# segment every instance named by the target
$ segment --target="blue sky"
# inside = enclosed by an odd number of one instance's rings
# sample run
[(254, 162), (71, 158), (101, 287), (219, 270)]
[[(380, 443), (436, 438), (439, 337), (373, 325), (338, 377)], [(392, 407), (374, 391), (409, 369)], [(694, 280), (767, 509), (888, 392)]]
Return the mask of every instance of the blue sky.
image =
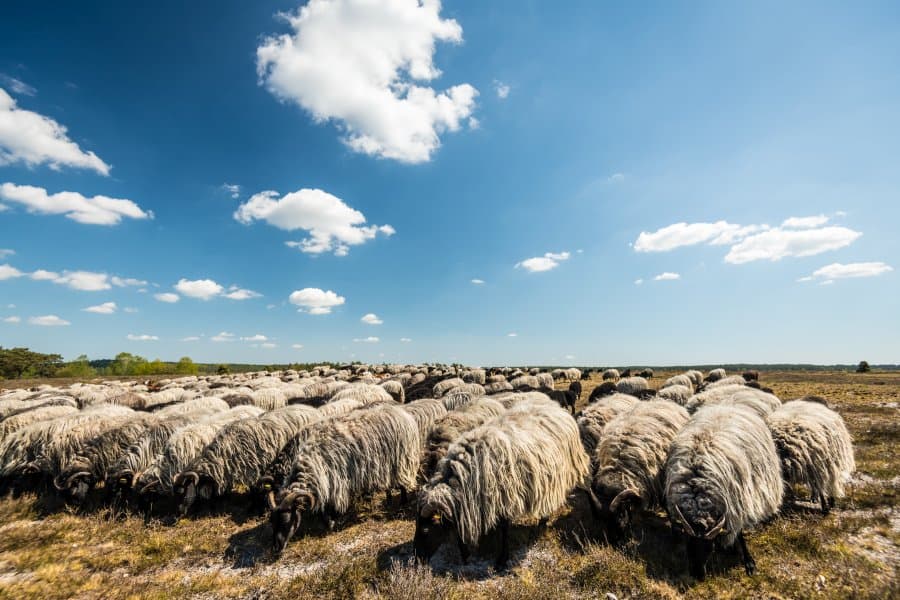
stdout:
[(900, 186), (900, 11), (895, 3), (659, 3), (636, 6), (589, 2), (473, 2), (316, 0), (307, 5), (295, 2), (162, 2), (129, 7), (119, 2), (5, 4), (0, 16), (0, 344), (99, 358), (127, 350), (152, 358), (266, 363), (315, 360), (456, 361), (477, 364), (675, 364), (729, 362), (899, 362), (898, 193)]

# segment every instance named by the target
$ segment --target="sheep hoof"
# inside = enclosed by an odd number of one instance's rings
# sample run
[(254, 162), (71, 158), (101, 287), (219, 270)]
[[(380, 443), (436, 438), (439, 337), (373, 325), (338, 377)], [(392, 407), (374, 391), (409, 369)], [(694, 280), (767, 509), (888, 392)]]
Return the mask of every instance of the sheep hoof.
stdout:
[(749, 577), (754, 575), (756, 570), (756, 566), (755, 561), (751, 560), (745, 563), (745, 569), (746, 573)]

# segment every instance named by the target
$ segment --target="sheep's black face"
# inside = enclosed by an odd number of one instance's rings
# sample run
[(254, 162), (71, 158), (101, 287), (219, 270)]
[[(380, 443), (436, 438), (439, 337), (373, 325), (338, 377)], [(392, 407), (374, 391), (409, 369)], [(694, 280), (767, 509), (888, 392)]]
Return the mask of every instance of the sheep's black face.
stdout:
[(91, 482), (88, 478), (80, 477), (70, 482), (69, 486), (67, 489), (68, 499), (72, 502), (79, 505), (83, 504), (91, 487)]
[(416, 558), (421, 562), (427, 562), (436, 551), (439, 546), (447, 539), (450, 530), (449, 523), (437, 513), (428, 512), (424, 514), (420, 513), (417, 519), (414, 540), (414, 550)]
[(301, 521), (299, 508), (292, 506), (287, 507), (280, 507), (273, 511), (270, 516), (270, 520), (273, 530), (273, 553), (277, 556), (281, 554), (299, 527)]

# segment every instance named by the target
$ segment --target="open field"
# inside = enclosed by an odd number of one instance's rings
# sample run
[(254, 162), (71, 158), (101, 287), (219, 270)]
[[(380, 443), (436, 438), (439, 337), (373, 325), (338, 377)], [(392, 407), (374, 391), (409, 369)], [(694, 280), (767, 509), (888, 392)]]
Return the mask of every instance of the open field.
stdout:
[[(278, 562), (268, 560), (271, 532), (265, 517), (248, 509), (240, 498), (233, 498), (220, 510), (172, 523), (157, 521), (146, 523), (138, 515), (114, 520), (104, 511), (83, 513), (47, 504), (31, 495), (0, 500), (0, 598), (125, 598), (129, 597), (342, 598), (602, 598), (609, 592), (620, 598), (747, 598), (897, 598), (900, 591), (900, 373), (763, 372), (762, 381), (784, 400), (810, 394), (824, 396), (846, 421), (854, 439), (858, 471), (850, 493), (828, 517), (801, 507), (750, 533), (747, 539), (759, 566), (755, 577), (746, 576), (736, 555), (717, 555), (707, 580), (698, 583), (687, 577), (683, 546), (673, 544), (664, 514), (643, 515), (630, 542), (616, 549), (605, 544), (582, 495), (573, 496), (570, 509), (544, 527), (514, 527), (511, 537), (512, 558), (508, 572), (496, 575), (491, 569), (493, 549), (487, 546), (462, 566), (455, 548), (443, 547), (427, 567), (411, 566), (414, 525), (411, 506), (398, 507), (396, 496), (388, 507), (381, 495), (344, 518), (333, 534), (312, 525), (306, 535), (293, 540)], [(653, 380), (658, 385), (670, 373), (662, 372)], [(596, 379), (586, 383), (582, 403)]]

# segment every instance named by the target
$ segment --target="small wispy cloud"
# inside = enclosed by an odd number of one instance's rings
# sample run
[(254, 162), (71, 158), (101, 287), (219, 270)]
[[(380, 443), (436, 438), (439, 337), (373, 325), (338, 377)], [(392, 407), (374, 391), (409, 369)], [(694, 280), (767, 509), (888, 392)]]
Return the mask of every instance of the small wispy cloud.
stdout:
[(127, 339), (131, 341), (157, 341), (159, 340), (158, 336), (154, 335), (144, 334), (127, 334)]
[(370, 337), (362, 338), (355, 338), (353, 341), (356, 343), (377, 343), (381, 340), (377, 337), (373, 336), (368, 336)]
[(376, 314), (372, 313), (368, 313), (361, 318), (361, 322), (371, 325), (379, 325), (383, 324), (383, 320), (379, 318)]
[(485, 283), (485, 281), (484, 280), (475, 278), (476, 279), (471, 279), (471, 283), (477, 285), (484, 285)]
[(676, 280), (680, 279), (680, 274), (671, 272), (664, 272), (654, 277), (654, 281), (669, 281)]
[(501, 81), (495, 79), (493, 82), (494, 88), (496, 94), (499, 99), (505, 99), (509, 96), (511, 89), (509, 85)]
[(236, 199), (240, 197), (241, 190), (241, 186), (238, 184), (234, 184), (224, 183), (221, 185), (221, 189), (222, 189), (232, 197), (230, 198)]
[(567, 250), (559, 253), (555, 253), (549, 252), (540, 257), (532, 257), (519, 262), (514, 266), (517, 268), (523, 268), (531, 273), (548, 271), (558, 267), (561, 262), (569, 259), (571, 255)]
[(31, 317), (27, 320), (30, 324), (40, 326), (69, 326), (71, 323), (55, 315), (46, 315), (42, 316)]

